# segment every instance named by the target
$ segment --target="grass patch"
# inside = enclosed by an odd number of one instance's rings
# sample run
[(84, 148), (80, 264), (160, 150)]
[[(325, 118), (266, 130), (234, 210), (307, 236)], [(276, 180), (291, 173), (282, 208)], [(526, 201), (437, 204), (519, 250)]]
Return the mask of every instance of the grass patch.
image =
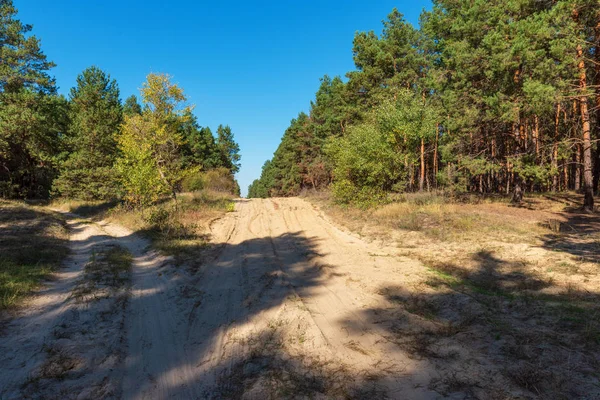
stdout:
[(430, 266), (426, 269), (449, 286), (453, 288), (463, 285), (464, 281), (440, 269)]
[(310, 194), (310, 200), (324, 207), (333, 218), (352, 230), (360, 232), (370, 226), (368, 234), (383, 237), (387, 233), (395, 231), (418, 232), (428, 239), (448, 241), (467, 241), (480, 240), (484, 234), (487, 239), (495, 239), (507, 242), (530, 242), (540, 235), (551, 231), (548, 227), (522, 217), (527, 210), (519, 210), (519, 216), (503, 197), (498, 198), (475, 196), (451, 198), (439, 193), (407, 193), (390, 196), (391, 203), (365, 210), (347, 205), (337, 205), (324, 194)]
[(502, 237), (507, 234), (516, 235), (530, 235), (531, 231), (530, 224), (487, 211), (484, 205), (478, 206), (450, 203), (435, 202), (426, 204), (405, 202), (406, 203), (394, 203), (384, 206), (372, 211), (372, 216), (379, 224), (396, 229), (421, 232), (431, 238), (442, 240), (472, 239), (474, 235), (481, 235)]
[(211, 222), (227, 213), (235, 210), (235, 203), (231, 194), (209, 190), (203, 190), (198, 192), (178, 194), (176, 203), (172, 198), (166, 199), (155, 205), (141, 209), (134, 209), (124, 204), (119, 204), (104, 212), (101, 216), (106, 220), (126, 227), (141, 234), (151, 240), (155, 248), (165, 254), (174, 256), (179, 264), (201, 262), (198, 252), (206, 248), (210, 239), (209, 226)]
[(87, 302), (103, 298), (110, 297), (113, 291), (125, 287), (129, 281), (132, 262), (132, 254), (126, 249), (117, 245), (110, 245), (93, 252), (89, 262), (85, 265), (84, 272), (84, 276), (81, 283), (74, 290), (72, 295), (78, 302)]
[(208, 189), (193, 192), (177, 194), (177, 203), (171, 198), (164, 198), (156, 204), (142, 209), (134, 209), (119, 201), (99, 202), (90, 202), (59, 199), (53, 202), (51, 206), (97, 220), (105, 220), (121, 225), (141, 234), (151, 240), (155, 248), (165, 254), (174, 256), (178, 263), (191, 263), (199, 261), (198, 252), (206, 248), (209, 240), (209, 226), (212, 221), (220, 217), (226, 213), (235, 211), (234, 196), (224, 192)]
[(40, 286), (40, 282), (60, 266), (63, 260), (68, 255), (68, 235), (64, 222), (61, 216), (38, 207), (29, 206), (18, 202), (0, 201), (0, 309), (5, 309), (15, 305), (24, 297)]

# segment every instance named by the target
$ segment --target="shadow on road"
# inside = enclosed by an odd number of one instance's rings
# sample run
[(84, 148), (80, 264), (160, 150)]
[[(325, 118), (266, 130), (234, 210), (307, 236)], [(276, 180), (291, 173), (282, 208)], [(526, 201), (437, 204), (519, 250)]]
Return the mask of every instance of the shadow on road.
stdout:
[(600, 365), (600, 294), (575, 289), (547, 291), (554, 283), (532, 272), (523, 265), (503, 260), (489, 251), (480, 251), (472, 255), (468, 267), (451, 263), (430, 264), (430, 277), (424, 287), (412, 288), (395, 285), (383, 285), (379, 292), (388, 300), (390, 307), (364, 309), (362, 315), (373, 323), (386, 328), (388, 334), (387, 339), (395, 343), (414, 359), (430, 361), (435, 372), (430, 388), (445, 396), (463, 395), (467, 398), (505, 398), (509, 396), (527, 396), (535, 398), (593, 398), (600, 395), (598, 372)]

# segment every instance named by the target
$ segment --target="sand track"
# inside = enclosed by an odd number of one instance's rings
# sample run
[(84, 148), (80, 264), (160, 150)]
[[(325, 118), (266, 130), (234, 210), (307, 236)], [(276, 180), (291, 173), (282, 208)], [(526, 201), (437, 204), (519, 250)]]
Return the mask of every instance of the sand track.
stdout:
[[(192, 273), (149, 250), (147, 242), (131, 232), (110, 224), (83, 224), (82, 238), (72, 237), (73, 242), (87, 249), (88, 242), (102, 238), (116, 242), (130, 251), (134, 257), (130, 292), (123, 326), (103, 333), (104, 337), (122, 337), (124, 356), (110, 371), (89, 371), (104, 379), (105, 390), (101, 397), (135, 399), (207, 398), (275, 398), (301, 396), (329, 398), (437, 398), (437, 394), (428, 389), (431, 367), (427, 362), (411, 359), (389, 339), (389, 329), (384, 329), (370, 311), (392, 307), (378, 291), (384, 284), (410, 285), (417, 263), (397, 258), (392, 251), (374, 247), (334, 227), (309, 203), (297, 198), (237, 200), (236, 210), (211, 226), (215, 249), (199, 271)], [(0, 377), (0, 398), (17, 398), (34, 365), (36, 354), (51, 337), (49, 333), (71, 306), (68, 295), (89, 252), (75, 252), (68, 266), (47, 289), (61, 294), (52, 298), (42, 292), (31, 309), (14, 319), (1, 340), (0, 349), (19, 348), (7, 356), (3, 354), (3, 369)], [(77, 384), (87, 380), (75, 375), (68, 398), (95, 398)], [(32, 326), (41, 326), (37, 333), (24, 333)], [(37, 397), (53, 392), (45, 386)]]

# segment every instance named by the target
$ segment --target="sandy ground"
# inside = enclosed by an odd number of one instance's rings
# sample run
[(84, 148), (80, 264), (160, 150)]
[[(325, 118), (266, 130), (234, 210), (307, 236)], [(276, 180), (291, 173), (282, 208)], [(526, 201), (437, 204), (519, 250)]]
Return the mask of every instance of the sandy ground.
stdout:
[(114, 371), (121, 364), (125, 354), (123, 331), (127, 294), (126, 289), (105, 291), (101, 287), (89, 292), (90, 298), (85, 300), (74, 296), (84, 281), (84, 266), (105, 249), (116, 244), (116, 240), (98, 226), (70, 214), (67, 221), (70, 237), (71, 254), (67, 261), (64, 269), (54, 275), (52, 280), (23, 307), (11, 315), (1, 315), (0, 346), (0, 399), (41, 398), (97, 398), (120, 392), (120, 385)]
[[(69, 221), (73, 254), (64, 270), (4, 327), (0, 337), (0, 398), (115, 398), (138, 399), (238, 398), (253, 399), (282, 398), (370, 398), (425, 399), (444, 397), (430, 384), (444, 372), (425, 358), (412, 357), (398, 345), (398, 336), (393, 334), (396, 321), (385, 312), (397, 308), (390, 293), (381, 293), (381, 287), (408, 287), (421, 281), (422, 264), (398, 254), (398, 249), (369, 244), (331, 224), (315, 207), (298, 198), (237, 200), (236, 210), (211, 226), (214, 245), (199, 271), (184, 268), (148, 249), (148, 242), (125, 229), (107, 223), (89, 224), (71, 217)], [(70, 295), (81, 279), (82, 269), (98, 245), (117, 243), (133, 254), (131, 286), (101, 301), (80, 304)], [(491, 380), (494, 376), (494, 365), (484, 365)], [(452, 391), (452, 398), (465, 398), (459, 389)], [(506, 398), (520, 396), (507, 387)]]

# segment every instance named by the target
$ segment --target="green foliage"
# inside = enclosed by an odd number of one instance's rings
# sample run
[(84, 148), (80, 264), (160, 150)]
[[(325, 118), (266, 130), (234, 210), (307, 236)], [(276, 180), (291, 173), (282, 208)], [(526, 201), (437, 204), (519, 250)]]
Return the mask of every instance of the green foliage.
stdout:
[(349, 81), (348, 85), (354, 93), (360, 93), (363, 98), (363, 103), (369, 108), (376, 106), (389, 99), (400, 90), (413, 88), (422, 74), (423, 67), (426, 63), (424, 54), (419, 47), (420, 33), (410, 24), (405, 21), (403, 15), (395, 8), (384, 22), (384, 28), (380, 38), (373, 32), (357, 32), (354, 37), (353, 48), (354, 60), (357, 70), (348, 73)]
[(311, 102), (309, 115), (302, 113), (292, 120), (289, 127), (284, 134), (281, 142), (272, 159), (263, 166), (261, 177), (249, 187), (249, 197), (260, 197), (297, 195), (303, 188), (322, 189), (331, 183), (332, 177), (332, 167), (324, 152), (324, 145), (329, 138), (343, 136), (349, 127), (363, 118), (364, 107), (358, 104), (360, 95), (351, 88), (338, 77), (331, 78), (326, 75), (320, 81), (320, 86), (315, 96), (315, 101)]
[(210, 128), (206, 127), (200, 127), (195, 116), (191, 112), (187, 114), (181, 126), (181, 131), (185, 141), (182, 148), (182, 155), (184, 159), (184, 163), (189, 166), (198, 166), (206, 170), (223, 166), (223, 157)]
[(0, 69), (0, 93), (14, 93), (25, 89), (47, 93), (55, 92), (54, 80), (46, 72), (56, 65), (47, 60), (40, 47), (40, 40), (35, 36), (29, 35), (33, 27), (15, 18), (17, 11), (11, 0), (1, 0), (0, 5), (0, 52), (1, 56)]
[(99, 200), (123, 196), (136, 205), (147, 205), (167, 194), (175, 195), (186, 175), (217, 168), (227, 168), (227, 185), (214, 183), (220, 179), (210, 178), (212, 185), (226, 187), (232, 193), (239, 193), (239, 187), (231, 175), (240, 169), (239, 147), (229, 126), (219, 126), (217, 141), (209, 129), (200, 127), (190, 108), (185, 106), (186, 99), (179, 87), (170, 83), (167, 75), (150, 74), (141, 91), (143, 106), (139, 104), (136, 96), (131, 96), (121, 105), (117, 83), (107, 74), (96, 67), (89, 67), (77, 77), (77, 85), (71, 89), (69, 100), (57, 95), (54, 80), (47, 72), (54, 66), (41, 51), (39, 40), (31, 34), (32, 26), (20, 22), (16, 17), (17, 11), (10, 0), (0, 0), (0, 197), (48, 197), (51, 187), (56, 195), (72, 199)]
[(116, 169), (119, 174), (122, 186), (125, 191), (125, 199), (134, 205), (142, 207), (151, 204), (170, 191), (164, 179), (160, 175), (157, 159), (154, 155), (155, 149), (158, 145), (151, 134), (154, 127), (148, 116), (135, 115), (130, 117), (126, 116), (118, 141), (121, 154), (116, 163)]
[(143, 109), (142, 114), (134, 113), (126, 116), (119, 139), (119, 144), (122, 154), (117, 165), (120, 172), (128, 201), (137, 206), (147, 206), (163, 195), (169, 193), (175, 198), (176, 192), (185, 178), (197, 172), (199, 166), (185, 166), (185, 159), (182, 155), (186, 142), (184, 135), (186, 126), (195, 129), (190, 108), (184, 105), (186, 98), (181, 88), (171, 83), (169, 75), (149, 74), (142, 89)]
[(67, 124), (66, 110), (67, 106), (65, 99), (54, 95), (56, 90), (53, 79), (48, 75), (48, 71), (55, 65), (46, 58), (41, 50), (38, 38), (30, 34), (32, 26), (20, 22), (16, 17), (17, 11), (10, 0), (2, 0), (0, 4), (0, 166), (0, 197), (46, 197), (56, 172), (56, 161), (63, 149), (59, 136), (65, 133)]
[(346, 73), (348, 80), (323, 78), (309, 115), (301, 114), (291, 123), (271, 161), (264, 166), (260, 178), (249, 186), (249, 197), (297, 195), (304, 187), (321, 188), (331, 183), (335, 199), (346, 203), (371, 194), (376, 198), (383, 192), (423, 190), (442, 187), (454, 192), (470, 191), (506, 193), (522, 181), (532, 190), (579, 189), (583, 177), (587, 200), (591, 199), (591, 159), (598, 156), (599, 150), (593, 146), (595, 154), (592, 158), (589, 149), (599, 133), (600, 111), (592, 105), (600, 84), (597, 66), (600, 62), (600, 31), (597, 27), (599, 4), (592, 0), (571, 0), (548, 2), (527, 0), (474, 2), (470, 1), (435, 0), (431, 10), (423, 12), (418, 29), (407, 23), (395, 8), (383, 23), (383, 33), (357, 32), (352, 46), (356, 70)]
[(423, 139), (429, 142), (436, 136), (436, 126), (439, 120), (438, 111), (430, 99), (405, 89), (400, 89), (396, 95), (396, 99), (392, 101), (387, 101), (380, 106), (377, 112), (377, 118), (376, 122), (380, 130), (385, 133), (396, 148), (406, 151), (414, 151)]
[(241, 157), (239, 153), (240, 149), (238, 144), (234, 141), (234, 136), (230, 127), (228, 126), (219, 125), (217, 129), (217, 146), (220, 152), (222, 160), (220, 166), (224, 167), (231, 171), (234, 174), (238, 172), (240, 168), (240, 161)]
[(360, 187), (348, 180), (336, 180), (332, 185), (332, 191), (335, 201), (341, 204), (350, 204), (365, 209), (379, 205), (384, 204), (388, 201), (388, 196), (386, 192), (375, 187), (366, 186)]
[(122, 120), (122, 114), (117, 83), (107, 74), (96, 67), (90, 67), (82, 72), (77, 79), (77, 86), (71, 89), (70, 98), (70, 121), (69, 134), (65, 141), (69, 151), (68, 158), (60, 165), (60, 174), (53, 184), (54, 191), (59, 195), (68, 198), (87, 200), (103, 200), (116, 197), (118, 193), (118, 182), (114, 173), (113, 168), (117, 153), (116, 135)]
[(66, 131), (68, 126), (67, 110), (68, 106), (67, 102), (63, 97), (45, 94), (25, 89), (15, 93), (0, 93), (0, 196), (8, 198), (44, 198), (48, 196), (52, 181), (55, 175), (60, 154), (65, 150), (61, 137)]
[(181, 188), (183, 192), (191, 192), (203, 190), (205, 187), (205, 178), (203, 174), (199, 172), (189, 174), (183, 179), (181, 184)]
[(239, 189), (233, 175), (232, 171), (227, 168), (222, 167), (206, 171), (202, 174), (204, 182), (204, 189), (212, 190), (213, 191), (232, 194), (239, 195)]
[(333, 187), (333, 194), (337, 201), (347, 203), (356, 201), (364, 203), (371, 194), (376, 202), (382, 198), (382, 193), (401, 190), (405, 184), (406, 164), (407, 156), (397, 150), (391, 140), (387, 130), (382, 129), (385, 125), (368, 122), (351, 128), (345, 136), (332, 140), (326, 147), (326, 153), (331, 159), (334, 166), (333, 174), (336, 181)]
[(549, 165), (537, 165), (534, 157), (530, 155), (526, 155), (521, 157), (509, 157), (508, 160), (513, 166), (513, 171), (522, 179), (527, 183), (531, 183), (540, 184), (548, 181), (551, 176), (552, 171)]
[(130, 116), (135, 115), (141, 115), (142, 113), (142, 108), (138, 101), (136, 95), (132, 95), (128, 97), (123, 105), (123, 114)]
[(222, 167), (204, 171), (197, 171), (194, 173), (188, 175), (182, 182), (182, 190), (185, 192), (207, 190), (235, 195), (239, 195), (239, 189), (232, 173), (229, 169)]

